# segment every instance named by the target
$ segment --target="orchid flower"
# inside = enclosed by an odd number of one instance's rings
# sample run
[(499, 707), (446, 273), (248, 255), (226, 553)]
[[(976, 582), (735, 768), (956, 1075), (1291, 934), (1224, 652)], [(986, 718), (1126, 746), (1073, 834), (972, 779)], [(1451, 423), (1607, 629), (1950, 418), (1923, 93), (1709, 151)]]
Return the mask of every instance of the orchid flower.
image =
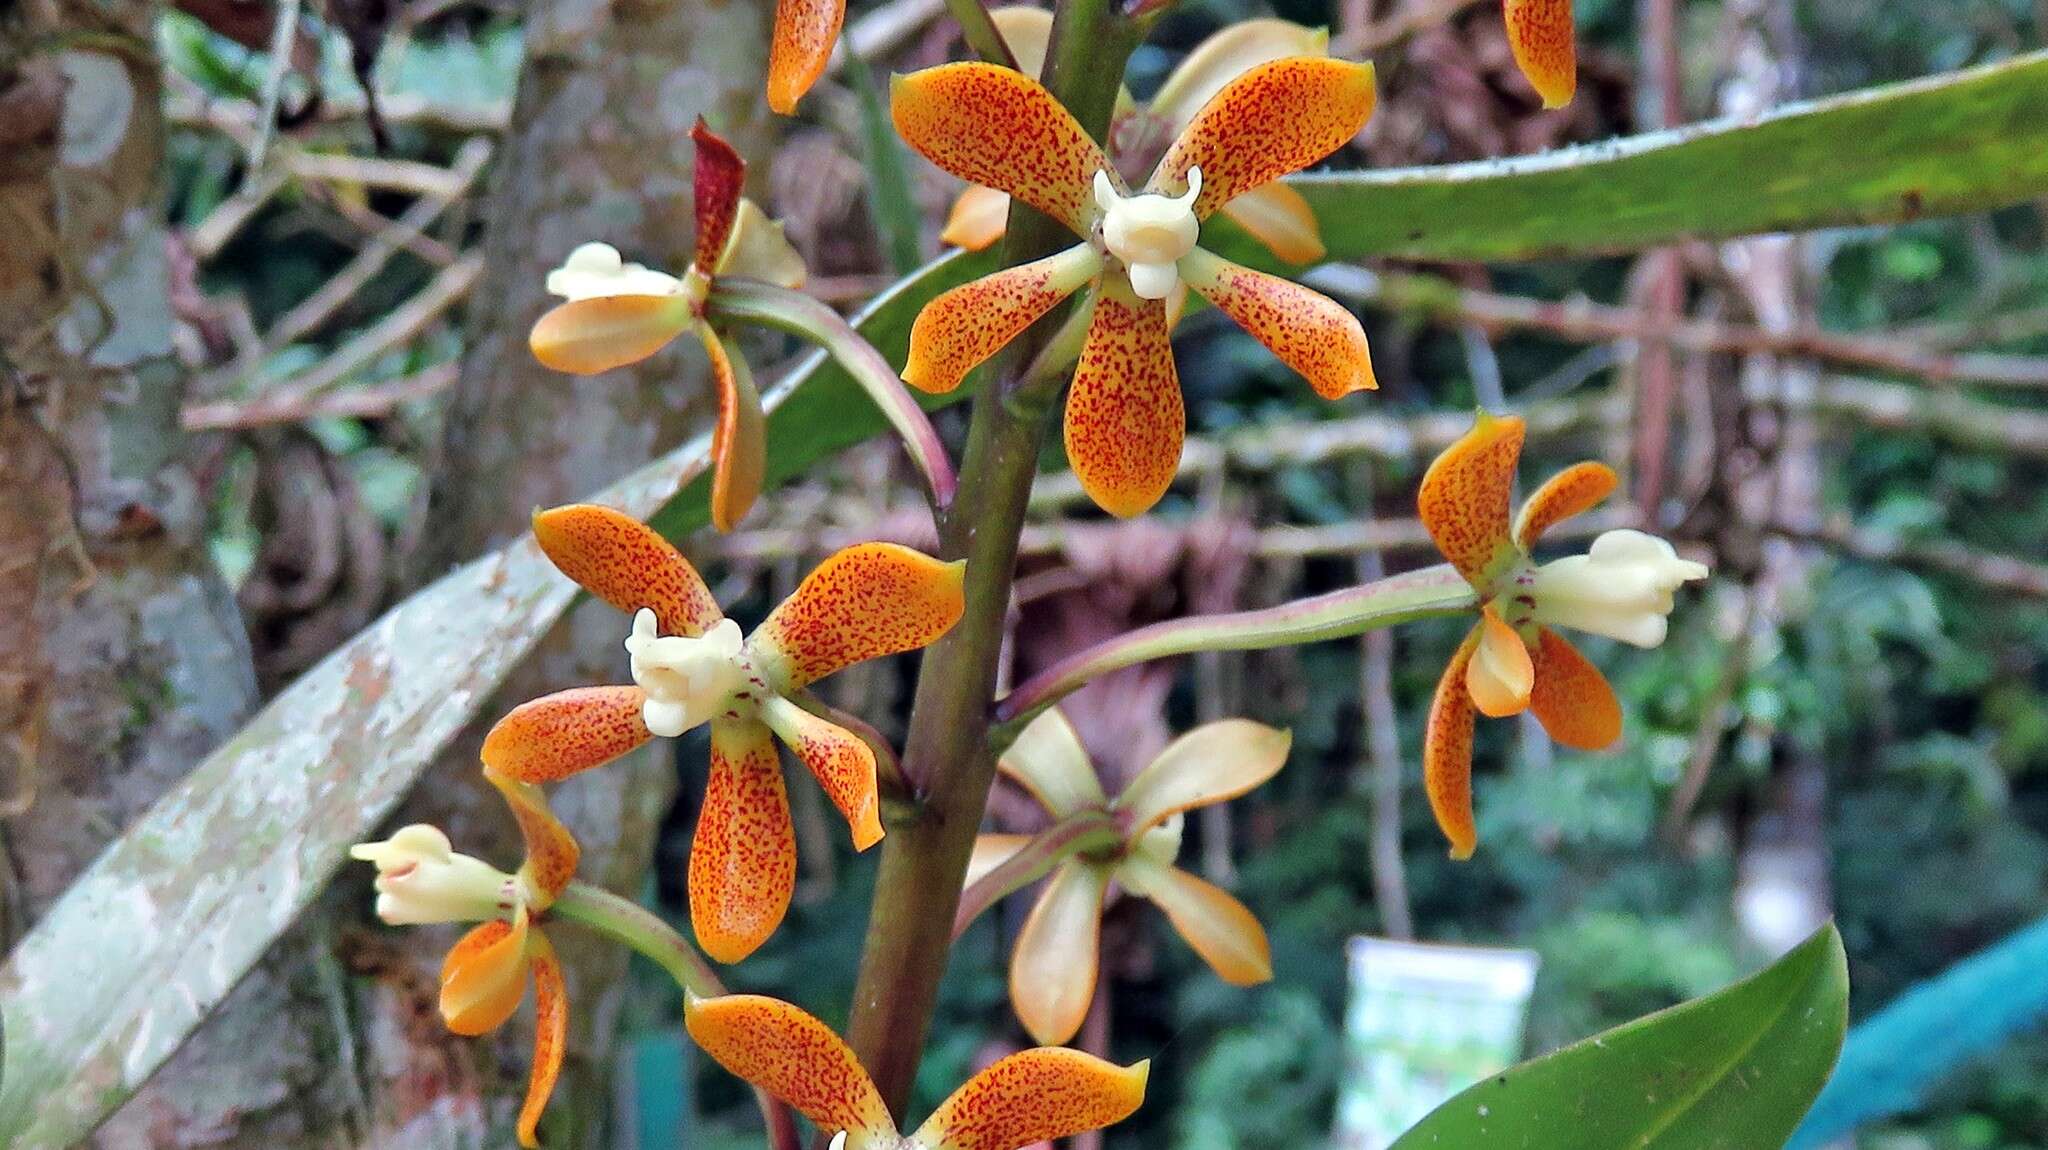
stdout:
[(1604, 464), (1584, 461), (1554, 476), (1529, 496), (1510, 526), (1510, 499), (1525, 428), (1519, 417), (1495, 417), (1482, 412), (1471, 430), (1436, 459), (1423, 479), (1418, 500), (1420, 517), (1438, 548), (1477, 593), (1482, 617), (1456, 651), (1439, 682), (1425, 728), (1424, 767), (1427, 795), (1455, 859), (1469, 858), (1477, 844), (1471, 801), (1471, 758), (1476, 712), (1498, 718), (1531, 710), (1552, 738), (1576, 749), (1602, 749), (1618, 739), (1622, 725), (1621, 706), (1603, 673), (1553, 628), (1562, 626), (1649, 648), (1659, 646), (1666, 636), (1676, 588), (1709, 574), (1704, 564), (1679, 558), (1668, 542), (1636, 530), (1613, 530), (1596, 538), (1588, 552), (1537, 565), (1529, 553), (1548, 529), (1597, 505), (1617, 487), (1617, 475)]
[(1541, 98), (1544, 108), (1560, 108), (1569, 103), (1575, 94), (1577, 79), (1572, 0), (1503, 0), (1504, 17), (1510, 46), (1518, 67)]
[(1111, 1125), (1131, 1115), (1142, 1102), (1149, 1073), (1148, 1060), (1124, 1068), (1080, 1051), (1061, 1048), (1031, 1048), (996, 1061), (960, 1086), (908, 1138), (901, 1134), (878, 1089), (849, 1046), (820, 1020), (786, 1002), (760, 995), (690, 998), (685, 1007), (685, 1025), (698, 1047), (730, 1072), (781, 1099), (831, 1136), (832, 1150), (1011, 1150)]
[[(1109, 132), (1111, 158), (1128, 179), (1151, 167), (1166, 144), (1185, 130), (1197, 112), (1231, 79), (1256, 65), (1291, 56), (1326, 56), (1328, 32), (1269, 17), (1231, 24), (1204, 40), (1171, 72), (1150, 102), (1142, 105), (1122, 93)], [(1325, 253), (1314, 214), (1301, 194), (1283, 183), (1271, 182), (1246, 191), (1219, 209), (1283, 261), (1296, 265), (1318, 262)], [(1011, 197), (993, 188), (973, 184), (956, 198), (941, 236), (942, 241), (977, 252), (991, 245), (1005, 233)], [(1004, 7), (989, 13), (1025, 75), (1040, 78), (1050, 36), (1053, 13), (1043, 8)]]
[(454, 852), (447, 837), (436, 827), (420, 824), (403, 827), (386, 840), (352, 846), (351, 857), (372, 863), (378, 870), (376, 914), (390, 925), (479, 922), (454, 945), (445, 957), (440, 978), (439, 1009), (448, 1028), (458, 1035), (479, 1036), (503, 1026), (524, 999), (530, 971), (535, 990), (536, 1014), (535, 1042), (528, 1091), (517, 1121), (521, 1146), (537, 1147), (536, 1127), (561, 1070), (567, 1038), (567, 1000), (561, 964), (539, 924), (574, 876), (580, 852), (576, 841), (553, 814), (539, 789), (486, 769), (485, 776), (507, 799), (526, 844), (526, 859), (517, 873), (508, 875), (475, 858)]
[(897, 544), (871, 543), (849, 547), (828, 558), (747, 637), (721, 611), (694, 567), (660, 534), (616, 510), (573, 504), (541, 512), (533, 520), (538, 543), (559, 569), (594, 595), (634, 617), (626, 642), (634, 684), (570, 689), (527, 702), (508, 713), (486, 736), (481, 753), (486, 767), (526, 783), (550, 782), (603, 765), (658, 736), (672, 738), (707, 722), (711, 730), (711, 771), (689, 861), (688, 888), (693, 926), (704, 952), (724, 963), (740, 961), (770, 936), (785, 915), (795, 883), (795, 836), (774, 738), (784, 741), (811, 771), (849, 824), (857, 851), (881, 840), (875, 751), (858, 735), (813, 714), (795, 701), (804, 687), (853, 663), (925, 646), (945, 633), (963, 614), (963, 562), (944, 563)]
[[(1068, 1042), (1084, 1023), (1097, 981), (1100, 919), (1111, 883), (1160, 907), (1175, 929), (1223, 980), (1237, 986), (1257, 985), (1271, 979), (1270, 947), (1262, 927), (1248, 909), (1229, 893), (1173, 865), (1181, 843), (1184, 812), (1240, 796), (1269, 779), (1286, 763), (1290, 733), (1243, 719), (1202, 725), (1174, 741), (1111, 802), (1104, 794), (1095, 769), (1070, 722), (1055, 708), (1029, 723), (999, 762), (1000, 771), (1023, 786), (1057, 820), (1096, 810), (1108, 814), (1123, 837), (1114, 847), (1070, 857), (1053, 872), (1017, 939), (1009, 974), (1010, 997), (1021, 1021), (1039, 1043)], [(1031, 835), (988, 834), (978, 837), (968, 871), (968, 884), (991, 872), (1031, 844)]]
[(694, 181), (696, 241), (694, 260), (681, 278), (624, 260), (617, 249), (602, 243), (583, 243), (547, 276), (547, 291), (567, 300), (540, 317), (530, 332), (529, 345), (537, 360), (551, 369), (582, 375), (599, 373), (647, 359), (685, 332), (694, 332), (706, 351), (719, 392), (719, 410), (713, 445), (712, 521), (721, 531), (731, 530), (757, 498), (765, 472), (765, 424), (760, 396), (748, 365), (736, 344), (706, 319), (706, 303), (715, 278), (743, 276), (793, 289), (802, 285), (807, 270), (780, 227), (741, 194), (746, 164), (728, 143), (710, 131), (700, 118), (691, 135), (696, 146)]
[(1069, 112), (1036, 79), (986, 62), (947, 64), (895, 80), (891, 113), (900, 136), (938, 166), (963, 179), (1002, 190), (1061, 222), (1084, 240), (1065, 251), (961, 285), (930, 301), (915, 320), (903, 379), (927, 393), (950, 392), (975, 368), (1071, 294), (1091, 284), (1092, 314), (1065, 409), (1065, 446), (1076, 476), (1097, 504), (1120, 517), (1140, 514), (1158, 501), (1174, 477), (1185, 433), (1184, 407), (1169, 341), (1168, 299), (1183, 282), (1223, 310), (1329, 399), (1375, 386), (1364, 332), (1352, 312), (1314, 291), (1224, 260), (1197, 246), (1201, 221), (1235, 198), (1328, 156), (1358, 132), (1372, 112), (1375, 90), (1371, 66), (1309, 55), (1268, 61), (1233, 78), (1194, 114), (1135, 196)]

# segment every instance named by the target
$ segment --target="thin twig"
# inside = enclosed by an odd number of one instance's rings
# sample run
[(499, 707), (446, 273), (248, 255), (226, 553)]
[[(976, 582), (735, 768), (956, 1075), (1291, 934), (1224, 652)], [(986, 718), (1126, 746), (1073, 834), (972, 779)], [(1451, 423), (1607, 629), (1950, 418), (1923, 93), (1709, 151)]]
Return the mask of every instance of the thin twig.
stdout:
[(1547, 301), (1468, 289), (1439, 277), (1404, 273), (1371, 273), (1348, 267), (1334, 273), (1329, 268), (1313, 277), (1326, 290), (1363, 302), (1426, 316), (1450, 324), (1476, 323), (1496, 330), (1528, 329), (1581, 341), (1656, 340), (1690, 351), (1741, 354), (1763, 354), (1948, 383), (1967, 383), (2026, 390), (2048, 389), (2048, 357), (1942, 351), (1892, 337), (1841, 334), (1807, 328), (1776, 332), (1756, 327), (1699, 321), (1662, 322), (1641, 312), (1582, 300)]
[(450, 194), (434, 193), (420, 196), (389, 227), (374, 233), (353, 258), (307, 298), (285, 313), (272, 327), (263, 341), (267, 353), (290, 344), (322, 325), (383, 269), (392, 256), (411, 240), (418, 237), (470, 189), (493, 150), (486, 139), (475, 138), (465, 142), (448, 170), (456, 182)]
[(372, 418), (386, 416), (402, 404), (435, 395), (453, 385), (459, 375), (459, 364), (450, 361), (411, 375), (378, 384), (309, 396), (296, 406), (281, 406), (261, 395), (253, 403), (219, 402), (189, 404), (181, 411), (181, 426), (187, 431), (244, 429), (332, 417)]

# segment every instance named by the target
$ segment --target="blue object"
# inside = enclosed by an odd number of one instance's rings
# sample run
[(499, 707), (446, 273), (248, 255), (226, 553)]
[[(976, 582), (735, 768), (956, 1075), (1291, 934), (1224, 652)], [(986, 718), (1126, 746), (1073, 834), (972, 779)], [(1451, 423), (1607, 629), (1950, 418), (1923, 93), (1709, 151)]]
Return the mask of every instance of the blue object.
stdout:
[(1814, 1150), (1866, 1124), (1917, 1108), (1929, 1090), (1971, 1060), (1995, 1051), (2013, 1036), (2048, 1019), (2048, 918), (2044, 918), (1913, 988), (1850, 1031), (1835, 1072), (1787, 1146), (1787, 1150)]

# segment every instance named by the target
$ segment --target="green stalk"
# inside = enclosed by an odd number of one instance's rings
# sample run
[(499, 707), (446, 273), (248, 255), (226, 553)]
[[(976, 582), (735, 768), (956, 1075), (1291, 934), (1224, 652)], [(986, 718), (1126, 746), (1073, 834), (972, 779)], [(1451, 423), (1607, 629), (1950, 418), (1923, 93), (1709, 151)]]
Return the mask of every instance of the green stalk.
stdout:
[[(708, 961), (659, 917), (638, 904), (593, 885), (574, 880), (548, 909), (549, 916), (575, 922), (621, 943), (659, 965), (692, 997), (715, 997), (728, 993)], [(772, 1150), (799, 1150), (800, 1143), (794, 1117), (789, 1107), (759, 1088), (754, 1088)]]
[(1042, 878), (1057, 865), (1078, 854), (1102, 850), (1122, 844), (1124, 836), (1114, 817), (1107, 811), (1094, 810), (1077, 813), (1040, 832), (1014, 854), (964, 890), (954, 918), (953, 935), (957, 939), (978, 916), (1006, 896)]
[[(998, 384), (1056, 329), (1053, 316), (999, 357), (1005, 370), (987, 374), (975, 398), (956, 500), (939, 518), (942, 557), (967, 559), (964, 617), (925, 657), (903, 756), (905, 773), (923, 797), (889, 819), (847, 1036), (893, 1112), (904, 1115), (949, 953), (962, 883), (995, 770), (988, 727), (1016, 554), (1040, 447), (1061, 377), (1009, 387)], [(1049, 88), (1097, 139), (1105, 138), (1125, 62), (1142, 35), (1142, 27), (1119, 16), (1112, 0), (1063, 0), (1056, 14), (1044, 80)], [(1006, 267), (1041, 257), (1073, 241), (1062, 225), (1019, 204), (1013, 207), (1003, 253)], [(978, 3), (959, 0), (954, 12)]]
[(1455, 568), (1443, 564), (1377, 580), (1360, 586), (1258, 610), (1182, 618), (1158, 623), (1112, 638), (1059, 661), (1005, 695), (995, 706), (995, 744), (1000, 751), (1031, 718), (1088, 682), (1122, 668), (1167, 657), (1204, 651), (1253, 650), (1347, 638), (1412, 620), (1470, 614), (1478, 607), (1476, 595)]

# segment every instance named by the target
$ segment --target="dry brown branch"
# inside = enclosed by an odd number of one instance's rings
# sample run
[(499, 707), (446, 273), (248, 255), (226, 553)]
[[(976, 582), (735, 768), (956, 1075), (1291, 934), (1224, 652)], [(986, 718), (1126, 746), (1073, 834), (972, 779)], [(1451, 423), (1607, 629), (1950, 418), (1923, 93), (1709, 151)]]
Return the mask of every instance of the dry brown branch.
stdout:
[(213, 402), (187, 406), (180, 419), (188, 426), (244, 426), (288, 420), (307, 408), (319, 396), (369, 364), (378, 356), (415, 338), (472, 289), (482, 269), (482, 255), (469, 254), (435, 276), (426, 287), (305, 372), (247, 400)]
[(1658, 340), (1688, 351), (1774, 355), (1866, 371), (1875, 371), (1949, 383), (1969, 383), (2028, 390), (2048, 389), (2048, 357), (1943, 351), (1892, 337), (1841, 334), (1808, 329), (1779, 332), (1726, 323), (1691, 321), (1664, 324), (1640, 312), (1583, 300), (1547, 301), (1463, 288), (1441, 277), (1405, 273), (1361, 274), (1349, 268), (1341, 277), (1327, 277), (1324, 286), (1355, 299), (1453, 324), (1476, 323), (1494, 330), (1537, 330), (1572, 340)]
[(250, 403), (220, 402), (190, 405), (181, 412), (181, 425), (189, 431), (241, 429), (301, 421), (321, 417), (377, 417), (387, 415), (403, 403), (435, 395), (453, 384), (458, 373), (457, 365), (451, 362), (434, 366), (415, 374), (378, 384), (308, 396), (294, 406), (280, 405), (265, 394)]
[(1834, 521), (1816, 527), (1772, 526), (1771, 533), (1787, 539), (1820, 545), (1857, 559), (1959, 578), (1986, 588), (2032, 598), (2048, 599), (2048, 565), (2020, 558), (1984, 551), (1950, 539), (1911, 540), (1857, 527), (1846, 522)]
[(1329, 47), (1332, 55), (1356, 59), (1388, 50), (1420, 33), (1447, 23), (1468, 8), (1475, 6), (1481, 0), (1434, 0), (1414, 8), (1402, 11), (1376, 23), (1346, 32), (1333, 39)]
[(491, 143), (479, 137), (465, 142), (448, 170), (457, 179), (453, 194), (431, 194), (420, 197), (387, 228), (374, 233), (353, 258), (314, 293), (285, 313), (265, 336), (264, 347), (270, 352), (290, 344), (322, 325), (380, 271), (396, 252), (418, 237), (472, 186), (492, 151)]

